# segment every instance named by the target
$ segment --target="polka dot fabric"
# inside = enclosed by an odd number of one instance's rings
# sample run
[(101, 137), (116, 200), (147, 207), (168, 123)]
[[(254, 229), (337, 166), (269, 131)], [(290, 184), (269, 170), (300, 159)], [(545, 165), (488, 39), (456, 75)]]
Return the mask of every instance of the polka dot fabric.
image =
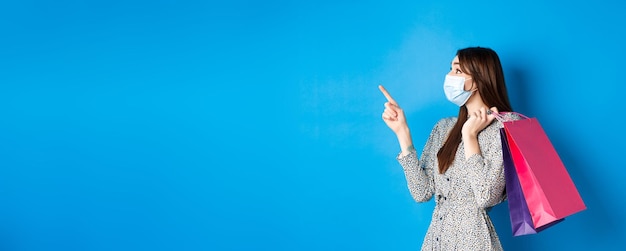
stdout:
[[(423, 242), (421, 250), (503, 250), (493, 225), (487, 213), (488, 209), (501, 202), (505, 199), (505, 183), (502, 158), (502, 152), (499, 129), (503, 127), (502, 123), (495, 120), (477, 135), (482, 154), (474, 154), (469, 159), (465, 158), (463, 142), (460, 144), (452, 166), (443, 174), (438, 174), (438, 165), (437, 154), (457, 119), (456, 117), (440, 119), (434, 127), (429, 137), (419, 160), (415, 152), (397, 158), (404, 171), (410, 193), (417, 202), (425, 202), (434, 198), (435, 206), (431, 222)], [(506, 113), (505, 120), (517, 120), (520, 116)]]

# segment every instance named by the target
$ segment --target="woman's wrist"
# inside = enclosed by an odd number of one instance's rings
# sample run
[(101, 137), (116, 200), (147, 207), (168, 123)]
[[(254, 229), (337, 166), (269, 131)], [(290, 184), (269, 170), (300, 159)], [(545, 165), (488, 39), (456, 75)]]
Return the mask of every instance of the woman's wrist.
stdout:
[(400, 130), (399, 130), (396, 135), (399, 143), (405, 147), (412, 145), (412, 141), (411, 134), (408, 128)]
[(407, 155), (411, 152), (415, 151), (415, 149), (413, 145), (411, 136), (410, 132), (407, 127), (406, 129), (400, 130), (397, 134), (397, 136), (400, 147), (402, 153), (402, 157)]
[(462, 132), (462, 137), (464, 141), (466, 140), (470, 140), (477, 139), (477, 134), (479, 133), (475, 132)]

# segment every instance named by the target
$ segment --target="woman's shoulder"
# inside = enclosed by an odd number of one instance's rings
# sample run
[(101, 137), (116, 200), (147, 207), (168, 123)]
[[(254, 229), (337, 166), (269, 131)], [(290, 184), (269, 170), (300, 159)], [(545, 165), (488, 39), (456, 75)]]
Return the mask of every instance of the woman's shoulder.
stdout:
[(438, 131), (446, 132), (450, 130), (455, 124), (457, 121), (457, 117), (451, 117), (453, 116), (449, 117), (446, 117), (439, 119), (435, 125), (434, 129), (438, 129)]
[(454, 125), (457, 121), (458, 118), (456, 117), (450, 116), (452, 117), (445, 117), (440, 119), (436, 124), (436, 126), (445, 128), (454, 126)]
[(514, 112), (499, 112), (495, 120), (496, 123), (491, 124), (494, 125), (495, 125), (496, 128), (503, 128), (504, 126), (503, 122), (507, 122), (520, 120), (524, 118), (518, 113)]
[(504, 121), (510, 121), (521, 120), (522, 118), (522, 117), (519, 113), (513, 112), (501, 112), (500, 115), (501, 120)]
[(496, 120), (497, 120), (500, 127), (504, 127), (503, 122), (508, 122), (520, 120), (521, 120), (527, 117), (519, 113), (515, 112), (501, 112), (496, 115)]
[(439, 119), (433, 127), (431, 133), (431, 137), (439, 138), (443, 139), (449, 132), (453, 127), (457, 121), (457, 117), (445, 117), (440, 119)]

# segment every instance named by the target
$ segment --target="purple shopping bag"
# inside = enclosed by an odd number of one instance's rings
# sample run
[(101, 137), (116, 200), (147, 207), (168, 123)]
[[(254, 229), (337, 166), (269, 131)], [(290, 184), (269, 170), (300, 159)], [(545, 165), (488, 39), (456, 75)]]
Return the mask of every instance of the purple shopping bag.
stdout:
[(503, 160), (505, 177), (507, 198), (511, 225), (513, 234), (514, 236), (518, 236), (537, 233), (555, 224), (564, 220), (563, 218), (539, 228), (535, 228), (533, 222), (528, 206), (523, 194), (521, 185), (510, 153), (509, 146), (505, 130), (503, 127), (500, 131), (501, 136)]

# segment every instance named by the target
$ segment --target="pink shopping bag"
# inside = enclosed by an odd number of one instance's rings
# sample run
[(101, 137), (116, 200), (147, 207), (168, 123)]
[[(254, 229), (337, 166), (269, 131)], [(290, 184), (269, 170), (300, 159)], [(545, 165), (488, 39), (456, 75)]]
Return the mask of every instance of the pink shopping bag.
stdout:
[(531, 215), (535, 228), (539, 228), (586, 209), (586, 207), (573, 182), (554, 147), (536, 118), (531, 118), (518, 114), (525, 119), (513, 121), (502, 121), (504, 126), (511, 156)]

